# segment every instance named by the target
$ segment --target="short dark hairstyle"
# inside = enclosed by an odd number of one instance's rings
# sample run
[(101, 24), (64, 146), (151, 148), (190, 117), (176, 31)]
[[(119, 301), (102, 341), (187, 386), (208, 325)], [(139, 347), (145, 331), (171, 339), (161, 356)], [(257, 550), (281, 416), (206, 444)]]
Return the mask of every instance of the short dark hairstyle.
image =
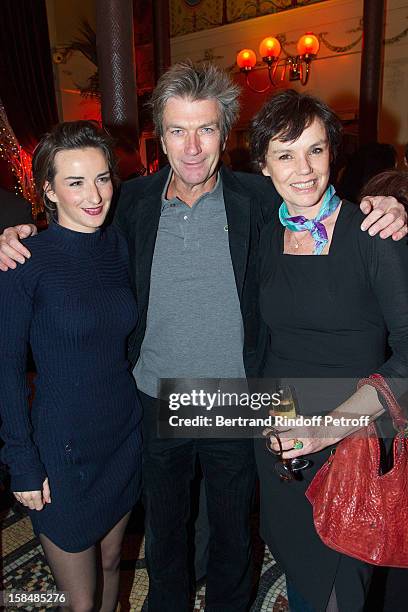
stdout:
[(298, 139), (306, 128), (310, 126), (315, 119), (319, 119), (325, 127), (329, 144), (332, 161), (336, 157), (341, 140), (342, 132), (342, 126), (338, 117), (323, 101), (307, 94), (301, 94), (294, 90), (287, 90), (279, 92), (269, 99), (255, 116), (251, 123), (250, 144), (252, 157), (258, 169), (262, 169), (265, 165), (270, 140), (277, 138), (284, 142), (292, 142)]
[(156, 133), (159, 137), (163, 136), (163, 115), (165, 106), (169, 99), (176, 97), (188, 99), (192, 101), (214, 99), (218, 102), (220, 114), (220, 125), (221, 137), (224, 143), (239, 113), (239, 100), (240, 88), (227, 73), (212, 63), (206, 63), (195, 65), (189, 60), (175, 64), (159, 78), (157, 85), (153, 92), (150, 102)]
[(360, 193), (360, 198), (373, 195), (393, 196), (408, 209), (408, 172), (403, 170), (391, 169), (382, 172), (373, 177), (365, 184)]
[(32, 162), (33, 177), (37, 192), (44, 202), (48, 219), (57, 219), (57, 213), (55, 204), (49, 200), (44, 189), (44, 183), (49, 182), (52, 186), (56, 175), (55, 156), (59, 151), (89, 148), (96, 148), (101, 150), (105, 156), (107, 161), (112, 180), (116, 183), (116, 159), (113, 150), (114, 142), (107, 132), (101, 128), (96, 121), (82, 120), (69, 122), (63, 122), (56, 125), (51, 132), (44, 135), (34, 150)]

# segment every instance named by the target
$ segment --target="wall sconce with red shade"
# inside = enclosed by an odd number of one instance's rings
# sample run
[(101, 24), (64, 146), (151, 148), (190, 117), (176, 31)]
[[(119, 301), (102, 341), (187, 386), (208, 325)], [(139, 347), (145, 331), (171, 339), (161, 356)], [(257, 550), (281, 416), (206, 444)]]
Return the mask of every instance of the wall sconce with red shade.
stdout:
[[(275, 77), (282, 48), (280, 41), (274, 37), (268, 37), (262, 40), (259, 48), (259, 52), (263, 62), (267, 63), (268, 70), (269, 84), (264, 88), (260, 90), (253, 87), (249, 81), (249, 74), (256, 64), (257, 60), (255, 52), (250, 49), (243, 49), (237, 55), (236, 63), (240, 69), (246, 76), (246, 83), (251, 90), (257, 93), (263, 93), (272, 87), (276, 87)], [(290, 81), (299, 80), (302, 85), (306, 85), (309, 79), (311, 62), (315, 59), (318, 53), (320, 45), (318, 38), (312, 33), (308, 32), (299, 39), (297, 45), (297, 56), (291, 56), (287, 54), (281, 65), (282, 70), (281, 72), (280, 81), (283, 81), (288, 70)]]

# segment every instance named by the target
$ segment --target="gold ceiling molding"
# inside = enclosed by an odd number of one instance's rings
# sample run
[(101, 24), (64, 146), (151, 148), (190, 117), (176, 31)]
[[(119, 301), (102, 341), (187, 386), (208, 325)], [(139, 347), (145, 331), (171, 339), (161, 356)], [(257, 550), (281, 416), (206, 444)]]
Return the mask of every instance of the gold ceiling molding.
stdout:
[[(349, 33), (361, 32), (360, 36), (356, 40), (349, 44), (344, 46), (340, 46), (334, 45), (328, 41), (326, 37), (328, 34), (328, 32), (322, 32), (317, 34), (319, 41), (325, 45), (329, 50), (335, 53), (346, 53), (356, 46), (361, 42), (363, 35), (363, 20), (361, 17), (359, 25), (357, 28), (346, 31)], [(386, 38), (382, 41), (386, 45), (391, 45), (399, 42), (408, 35), (408, 28), (406, 28), (398, 34), (392, 37)], [(408, 19), (408, 16), (405, 18)]]
[(171, 36), (175, 37), (242, 21), (254, 18), (277, 13), (326, 1), (327, 0), (170, 0)]
[[(354, 48), (361, 43), (363, 36), (363, 19), (360, 17), (359, 25), (352, 29), (346, 31), (345, 34), (360, 33), (358, 37), (350, 43), (342, 45), (334, 45), (327, 37), (331, 35), (327, 32), (315, 33), (320, 43), (324, 45), (328, 50), (335, 54), (347, 54)], [(285, 57), (290, 57), (292, 54), (287, 47), (296, 45), (296, 40), (287, 40), (287, 33), (278, 33), (276, 36), (280, 43)], [(384, 38), (383, 44), (390, 45), (398, 43), (408, 35), (408, 28), (406, 28), (393, 37)], [(209, 60), (218, 58), (220, 56), (214, 56), (214, 52), (213, 49), (206, 49), (206, 59)], [(236, 62), (225, 69), (229, 72), (235, 72), (239, 71), (236, 64)], [(256, 66), (260, 68), (264, 66), (263, 62), (258, 60)]]

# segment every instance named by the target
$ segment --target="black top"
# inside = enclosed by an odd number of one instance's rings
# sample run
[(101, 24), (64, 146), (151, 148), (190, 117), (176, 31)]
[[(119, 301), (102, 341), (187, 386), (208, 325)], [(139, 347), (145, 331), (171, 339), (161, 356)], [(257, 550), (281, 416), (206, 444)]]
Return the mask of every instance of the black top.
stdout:
[[(264, 372), (264, 376), (319, 377), (325, 378), (362, 377), (377, 371), (389, 379), (408, 376), (408, 249), (405, 241), (383, 240), (359, 229), (364, 216), (356, 205), (344, 201), (339, 213), (328, 255), (283, 255), (284, 227), (279, 223), (270, 223), (262, 232), (260, 247), (260, 301), (261, 315), (269, 330), (270, 339)], [(392, 350), (392, 356), (385, 361), (387, 340)], [(398, 381), (389, 380), (390, 384), (398, 395)]]
[(33, 223), (31, 212), (31, 206), (28, 201), (0, 187), (0, 233), (2, 233), (6, 228), (21, 224)]
[[(283, 254), (284, 227), (280, 224), (269, 223), (262, 232), (260, 247), (260, 302), (261, 314), (269, 333), (269, 342), (264, 371), (264, 377), (330, 379), (312, 387), (305, 381), (295, 381), (301, 413), (314, 414), (330, 411), (354, 392), (356, 379), (377, 372), (384, 374), (396, 392), (406, 382), (395, 378), (408, 376), (408, 249), (404, 241), (382, 240), (359, 230), (364, 217), (357, 206), (344, 201), (340, 210), (328, 255), (295, 255)], [(304, 494), (315, 473), (328, 457), (330, 448), (308, 456), (313, 462), (313, 467), (305, 471), (303, 482), (281, 483), (273, 468), (274, 458), (265, 448), (265, 442), (261, 440), (255, 444), (261, 487), (261, 531), (264, 538), (301, 594), (319, 611), (324, 610), (338, 569), (339, 554), (326, 547), (319, 539), (314, 528), (311, 507)], [(392, 349), (392, 356), (386, 360), (387, 339)], [(333, 386), (333, 378), (343, 380)]]

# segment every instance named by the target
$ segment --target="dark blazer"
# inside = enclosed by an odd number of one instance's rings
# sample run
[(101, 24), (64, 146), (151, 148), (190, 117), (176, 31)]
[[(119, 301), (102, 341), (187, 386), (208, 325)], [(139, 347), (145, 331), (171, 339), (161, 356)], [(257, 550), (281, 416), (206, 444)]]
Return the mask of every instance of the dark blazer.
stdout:
[[(257, 371), (259, 322), (257, 276), (257, 253), (260, 231), (277, 211), (277, 205), (281, 200), (270, 180), (262, 176), (243, 173), (233, 173), (222, 165), (220, 169), (228, 226), (229, 242), (232, 262), (244, 325), (244, 364), (248, 376), (257, 376)], [(161, 211), (161, 196), (171, 168), (167, 167), (156, 174), (146, 177), (140, 177), (123, 183), (115, 215), (115, 224), (127, 238), (129, 249), (132, 285), (136, 295), (140, 317), (137, 327), (130, 340), (130, 359), (133, 365), (137, 361), (145, 332), (150, 283), (151, 266)]]
[(0, 233), (2, 233), (6, 228), (25, 223), (33, 223), (31, 212), (31, 207), (28, 201), (23, 198), (16, 195), (15, 194), (0, 187)]

